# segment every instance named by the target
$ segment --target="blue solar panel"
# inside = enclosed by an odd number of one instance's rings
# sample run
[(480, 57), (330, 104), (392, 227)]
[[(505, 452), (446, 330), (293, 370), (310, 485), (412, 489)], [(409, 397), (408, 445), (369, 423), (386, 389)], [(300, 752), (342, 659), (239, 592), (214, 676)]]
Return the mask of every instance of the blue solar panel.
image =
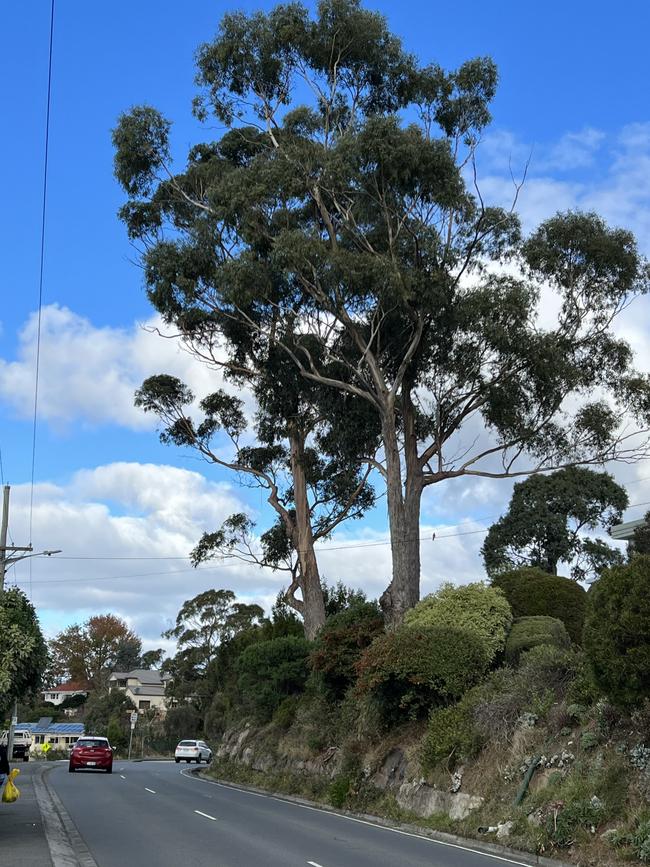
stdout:
[(32, 733), (69, 734), (84, 734), (84, 725), (81, 723), (52, 723), (45, 727), (40, 726), (39, 723), (19, 723), (16, 728), (23, 729), (29, 729)]

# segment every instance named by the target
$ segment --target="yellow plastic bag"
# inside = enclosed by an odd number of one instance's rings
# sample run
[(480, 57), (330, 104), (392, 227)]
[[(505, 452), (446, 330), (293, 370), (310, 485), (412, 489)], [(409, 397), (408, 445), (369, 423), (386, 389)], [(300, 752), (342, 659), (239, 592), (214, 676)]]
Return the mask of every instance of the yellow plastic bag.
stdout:
[(20, 772), (19, 769), (12, 769), (10, 772), (2, 794), (2, 803), (14, 803), (20, 796), (20, 791), (14, 783), (13, 781)]

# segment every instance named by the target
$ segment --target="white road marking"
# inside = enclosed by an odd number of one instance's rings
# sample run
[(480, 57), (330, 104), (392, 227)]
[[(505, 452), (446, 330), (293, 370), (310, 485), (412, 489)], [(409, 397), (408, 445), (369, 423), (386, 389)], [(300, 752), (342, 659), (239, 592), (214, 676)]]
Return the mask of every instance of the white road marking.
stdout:
[(310, 867), (322, 867), (322, 865), (321, 865), (316, 862), (312, 861), (308, 861), (307, 864), (310, 865), (312, 866)]
[(153, 794), (157, 794), (156, 793), (154, 790), (147, 787), (145, 787), (145, 790)]
[[(472, 847), (433, 838), (365, 820), (326, 809), (302, 804), (269, 794), (259, 793), (242, 788), (211, 780), (207, 780), (193, 775), (194, 779), (204, 783), (218, 786), (233, 791), (238, 791), (244, 794), (273, 800), (296, 807), (312, 811), (326, 814), (360, 824), (366, 825), (376, 829), (414, 838), (427, 842), (472, 853), (492, 860), (514, 865), (518, 867), (529, 867), (529, 864), (508, 857), (487, 853)], [(179, 772), (182, 776), (191, 777), (185, 770)]]
[(121, 779), (126, 779), (126, 777), (124, 775), (120, 774)]
[(216, 817), (214, 817), (201, 811), (195, 809), (195, 813), (213, 821), (217, 821)]

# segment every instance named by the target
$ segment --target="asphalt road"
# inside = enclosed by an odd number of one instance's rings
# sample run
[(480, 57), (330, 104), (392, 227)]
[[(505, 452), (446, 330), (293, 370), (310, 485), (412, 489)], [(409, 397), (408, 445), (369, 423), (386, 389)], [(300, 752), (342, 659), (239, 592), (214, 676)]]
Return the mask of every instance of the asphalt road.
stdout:
[(98, 867), (127, 867), (138, 864), (160, 867), (258, 867), (402, 867), (500, 867), (521, 862), (477, 853), (305, 806), (197, 779), (187, 774), (187, 766), (171, 762), (115, 763), (113, 775), (87, 771), (70, 774), (63, 763), (49, 771), (48, 784), (59, 796)]

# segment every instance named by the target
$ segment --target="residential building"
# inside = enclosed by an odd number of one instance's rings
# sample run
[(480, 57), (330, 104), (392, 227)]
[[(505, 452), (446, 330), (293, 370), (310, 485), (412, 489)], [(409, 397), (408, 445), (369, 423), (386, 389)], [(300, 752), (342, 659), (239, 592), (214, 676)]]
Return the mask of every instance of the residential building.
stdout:
[(43, 691), (43, 700), (57, 706), (61, 704), (66, 698), (77, 695), (82, 695), (87, 696), (89, 691), (87, 684), (80, 681), (70, 681)]
[(22, 730), (27, 730), (31, 732), (32, 738), (30, 749), (30, 755), (37, 755), (42, 753), (44, 744), (49, 744), (51, 749), (55, 749), (67, 752), (72, 745), (84, 734), (85, 729), (83, 723), (53, 723), (51, 717), (45, 717), (36, 722), (19, 723), (16, 728)]
[(164, 714), (167, 709), (167, 702), (165, 696), (165, 688), (168, 677), (162, 675), (160, 671), (152, 670), (136, 669), (130, 672), (113, 672), (109, 679), (109, 691), (122, 690), (131, 700), (138, 710), (155, 709)]

